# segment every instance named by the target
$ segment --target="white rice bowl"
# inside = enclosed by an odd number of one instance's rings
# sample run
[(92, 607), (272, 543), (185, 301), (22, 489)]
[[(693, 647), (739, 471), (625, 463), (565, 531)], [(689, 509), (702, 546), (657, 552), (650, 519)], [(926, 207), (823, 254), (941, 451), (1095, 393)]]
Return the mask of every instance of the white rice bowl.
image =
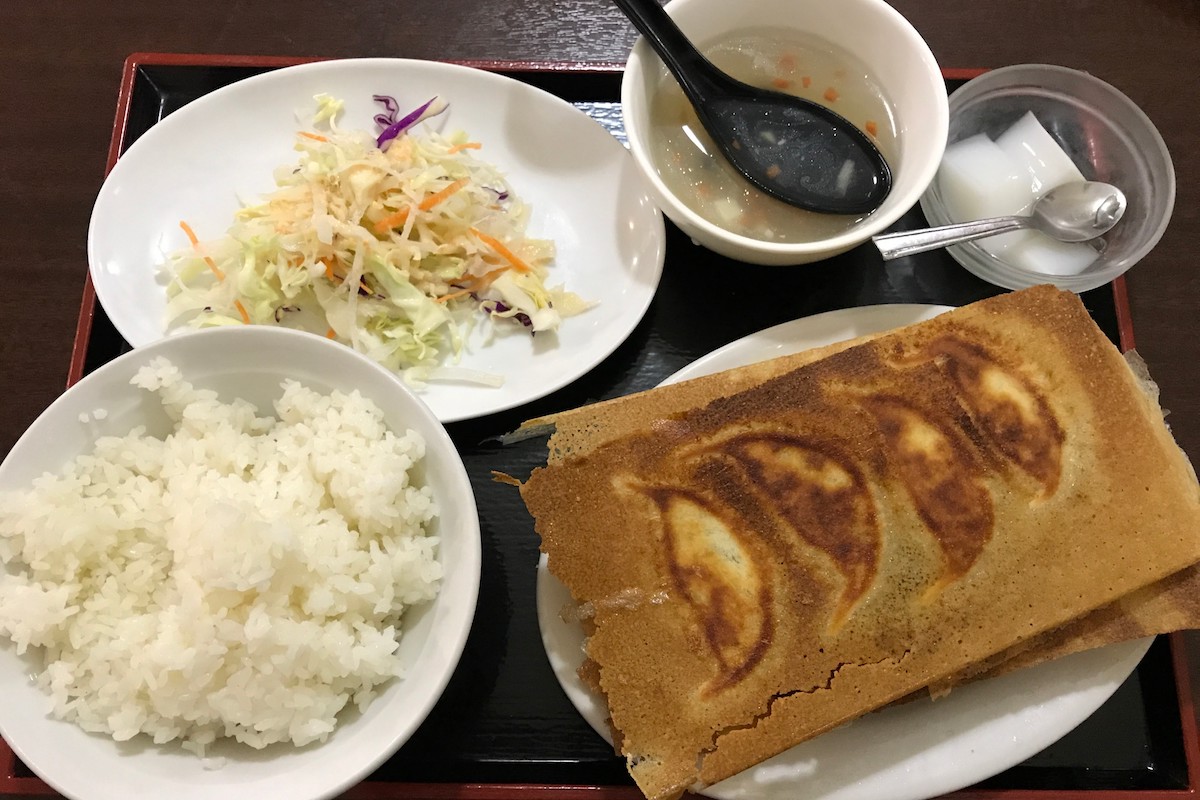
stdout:
[[(79, 382), (40, 416), (0, 465), (0, 491), (27, 490), (42, 473), (57, 473), (76, 456), (93, 450), (99, 437), (124, 436), (139, 425), (159, 439), (175, 429), (158, 394), (129, 384), (140, 369), (163, 356), (198, 388), (215, 390), (224, 402), (238, 397), (258, 407), (258, 416), (274, 416), (273, 401), (283, 396), (286, 379), (304, 386), (288, 388), (287, 413), (317, 419), (330, 414), (317, 394), (358, 392), (381, 409), (386, 427), (401, 439), (391, 451), (327, 456), (327, 462), (355, 477), (340, 490), (348, 503), (379, 526), (396, 513), (413, 515), (400, 526), (415, 527), (434, 510), (421, 499), (432, 497), (437, 516), (425, 526), (430, 540), (395, 547), (412, 549), (385, 569), (347, 551), (326, 557), (336, 574), (358, 564), (358, 582), (346, 591), (363, 599), (355, 608), (367, 617), (388, 605), (394, 591), (413, 603), (400, 619), (399, 646), (391, 657), (389, 643), (360, 620), (353, 656), (338, 664), (327, 654), (298, 668), (311, 685), (256, 683), (254, 691), (225, 697), (224, 712), (273, 718), (263, 731), (242, 730), (244, 744), (224, 737), (206, 746), (206, 733), (195, 737), (189, 753), (178, 740), (156, 745), (148, 734), (132, 735), (145, 723), (144, 712), (102, 679), (107, 659), (163, 666), (169, 654), (97, 653), (98, 674), (89, 673), (89, 655), (62, 671), (88, 675), (110, 704), (76, 710), (104, 733), (90, 733), (52, 713), (66, 697), (52, 676), (36, 680), (44, 662), (36, 637), (25, 654), (5, 636), (0, 637), (0, 733), (22, 761), (59, 792), (74, 798), (172, 797), (321, 798), (334, 796), (370, 773), (408, 739), (438, 699), (460, 657), (474, 613), (480, 570), (479, 523), (464, 467), (443, 427), (397, 378), (349, 349), (308, 334), (252, 326), (201, 331), (165, 340), (125, 355)], [(267, 585), (263, 564), (286, 576), (288, 560), (278, 535), (267, 545), (241, 531), (208, 550), (196, 550), (194, 568), (203, 587)], [(362, 692), (337, 714), (337, 729), (328, 734), (330, 692), (320, 686), (356, 669), (382, 684)], [(234, 637), (246, 649), (287, 602), (265, 594), (262, 606)], [(199, 420), (222, 431), (213, 441), (240, 463), (254, 456), (227, 426), (239, 413), (221, 409), (227, 421)], [(205, 478), (200, 472), (182, 476), (179, 508), (201, 509)], [(406, 459), (420, 454), (419, 439), (425, 450), (408, 483), (384, 478), (369, 486), (356, 473), (404, 471)], [(324, 629), (309, 619), (272, 636), (284, 645)], [(369, 438), (380, 433), (351, 401), (343, 422)], [(203, 670), (188, 671), (193, 653), (182, 647), (178, 675), (190, 676), (196, 690), (206, 686)], [(38, 628), (36, 602), (27, 609), (29, 624), (7, 621), (19, 640)], [(303, 506), (301, 499), (283, 492), (258, 507)], [(231, 528), (196, 519), (190, 530), (216, 536)], [(142, 459), (154, 457), (125, 442), (109, 452)], [(62, 540), (46, 553), (48, 561), (69, 560)], [(306, 600), (319, 621), (326, 596)], [(317, 711), (312, 713), (281, 712), (288, 703)], [(181, 714), (194, 714), (204, 705), (181, 703)], [(297, 666), (276, 652), (279, 669)], [(189, 498), (184, 486), (193, 480), (198, 491)], [(140, 587), (148, 578), (136, 575), (129, 586)], [(158, 732), (165, 739), (173, 728), (165, 724)], [(374, 616), (374, 624), (386, 626), (385, 616)], [(266, 700), (273, 690), (283, 701)], [(319, 635), (338, 636), (336, 627)], [(53, 617), (53, 603), (41, 605)]]

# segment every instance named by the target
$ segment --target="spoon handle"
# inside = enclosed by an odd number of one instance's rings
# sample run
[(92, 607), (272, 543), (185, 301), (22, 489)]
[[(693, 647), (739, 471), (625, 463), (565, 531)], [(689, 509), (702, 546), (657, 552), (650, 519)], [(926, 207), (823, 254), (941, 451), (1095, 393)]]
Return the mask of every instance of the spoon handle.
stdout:
[(707, 91), (712, 92), (712, 86), (698, 84), (712, 68), (711, 64), (683, 33), (656, 0), (614, 0), (614, 4), (620, 9), (651, 46), (680, 84), (693, 103)]
[(1018, 230), (1029, 227), (1032, 218), (1024, 216), (1010, 216), (881, 235), (871, 237), (886, 261), (951, 245)]

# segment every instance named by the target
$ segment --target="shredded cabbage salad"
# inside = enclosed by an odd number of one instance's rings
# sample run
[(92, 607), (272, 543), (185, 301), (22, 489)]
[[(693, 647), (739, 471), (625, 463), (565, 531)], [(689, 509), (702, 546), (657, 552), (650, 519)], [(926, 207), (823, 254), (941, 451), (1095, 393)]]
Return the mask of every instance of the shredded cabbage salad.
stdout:
[(463, 351), (466, 328), (479, 318), (532, 333), (557, 330), (561, 319), (589, 307), (579, 296), (545, 283), (554, 254), (553, 242), (526, 237), (529, 209), (513, 192), (501, 171), (474, 155), (485, 146), (459, 131), (445, 136), (429, 129), (415, 134), (412, 127), (446, 109), (437, 97), (397, 121), (398, 106), (390, 96), (374, 97), (388, 112), (375, 117), (381, 133), (341, 130), (337, 124), (343, 102), (318, 94), (312, 128), (296, 133), (297, 163), (276, 169), (276, 189), (256, 204), (241, 207), (223, 238), (202, 242), (185, 221), (180, 224), (193, 246), (168, 258), (168, 326), (269, 324), (308, 329), (345, 343), (417, 383), (447, 378), (499, 385), (501, 377), (453, 366)]

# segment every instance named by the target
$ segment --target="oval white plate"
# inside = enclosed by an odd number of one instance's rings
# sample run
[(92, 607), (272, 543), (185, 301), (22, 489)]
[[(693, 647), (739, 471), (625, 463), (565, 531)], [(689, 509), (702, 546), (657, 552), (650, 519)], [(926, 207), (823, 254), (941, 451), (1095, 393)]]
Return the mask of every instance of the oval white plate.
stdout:
[(177, 223), (185, 219), (203, 240), (223, 236), (242, 197), (247, 201), (273, 189), (273, 169), (295, 161), (294, 135), (307, 121), (296, 114), (314, 109), (313, 96), (325, 92), (346, 102), (340, 126), (375, 131), (373, 94), (394, 95), (403, 114), (437, 94), (450, 102), (449, 110), (427, 124), (445, 132), (462, 129), (484, 146), (478, 155), (505, 172), (514, 191), (531, 206), (530, 235), (555, 241), (558, 253), (549, 279), (599, 304), (585, 313), (565, 320), (557, 336), (508, 335), (482, 347), (485, 325), (479, 325), (461, 365), (503, 374), (507, 382), (500, 388), (445, 383), (424, 389), (422, 396), (443, 423), (481, 416), (535, 400), (578, 378), (610, 354), (638, 324), (657, 289), (666, 249), (663, 219), (644, 188), (644, 180), (626, 150), (597, 123), (565, 101), (508, 77), (452, 64), (398, 59), (364, 59), (313, 63), (283, 69), (235, 83), (192, 102), (155, 125), (120, 158), (98, 194), (89, 229), (88, 258), (97, 296), (118, 331), (135, 348), (166, 336), (166, 296), (157, 269), (168, 254), (189, 245)]
[[(361, 714), (347, 708), (327, 742), (299, 748), (277, 744), (260, 751), (224, 739), (209, 749), (214, 760), (207, 763), (172, 743), (155, 747), (145, 735), (122, 744), (51, 716), (51, 699), (29, 677), (40, 669), (31, 652), (20, 658), (8, 638), (0, 637), (0, 733), (21, 760), (57, 791), (76, 800), (124, 800), (128, 798), (259, 800), (314, 800), (336, 796), (372, 772), (413, 734), (441, 695), (459, 661), (473, 621), (481, 568), (480, 528), (472, 489), (463, 463), (443, 425), (392, 373), (353, 351), (311, 334), (262, 326), (212, 329), (172, 337), (120, 356), (77, 383), (37, 418), (0, 465), (0, 491), (24, 489), (42, 472), (58, 472), (73, 456), (90, 449), (99, 435), (124, 435), (135, 425), (145, 425), (150, 435), (164, 436), (172, 427), (156, 397), (129, 384), (129, 379), (155, 356), (165, 356), (197, 387), (215, 389), (227, 401), (238, 395), (268, 414), (284, 378), (293, 378), (321, 392), (356, 389), (380, 406), (392, 430), (414, 429), (425, 439), (424, 478), (442, 504), (435, 527), (444, 574), (435, 599), (406, 613), (398, 651), (407, 670), (406, 678), (388, 683)], [(102, 420), (79, 421), (100, 407), (108, 412)]]
[[(878, 711), (788, 750), (748, 770), (703, 790), (705, 795), (722, 800), (796, 800), (920, 800), (960, 789), (996, 774), (1036, 754), (1073, 729), (1104, 703), (1139, 663), (1153, 639), (1142, 639), (1075, 654), (1052, 662), (959, 687), (939, 701), (921, 700)], [(666, 380), (671, 383), (928, 319), (949, 309), (943, 306), (886, 305), (845, 309), (807, 317), (758, 332), (710, 353)], [(539, 627), (550, 664), (567, 697), (598, 734), (610, 740), (605, 703), (578, 679), (577, 670), (584, 660), (582, 627), (564, 622), (559, 612), (573, 603), (568, 589), (548, 571), (544, 554), (538, 563), (537, 596)]]

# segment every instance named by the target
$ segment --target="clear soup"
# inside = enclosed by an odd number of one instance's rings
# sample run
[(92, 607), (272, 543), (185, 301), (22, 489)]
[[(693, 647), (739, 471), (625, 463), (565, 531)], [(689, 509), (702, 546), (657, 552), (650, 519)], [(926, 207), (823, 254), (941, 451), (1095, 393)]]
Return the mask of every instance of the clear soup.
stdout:
[[(697, 214), (721, 228), (753, 239), (785, 243), (802, 243), (820, 240), (842, 233), (869, 216), (819, 214), (791, 207), (758, 191), (729, 165), (699, 122), (694, 110), (671, 75), (665, 72), (650, 103), (649, 150), (657, 172), (672, 193)], [(735, 33), (700, 48), (707, 58), (726, 73), (750, 85), (772, 89), (812, 100), (837, 112), (871, 136), (894, 170), (898, 136), (892, 107), (863, 63), (849, 52), (819, 37), (801, 32), (753, 29)]]

